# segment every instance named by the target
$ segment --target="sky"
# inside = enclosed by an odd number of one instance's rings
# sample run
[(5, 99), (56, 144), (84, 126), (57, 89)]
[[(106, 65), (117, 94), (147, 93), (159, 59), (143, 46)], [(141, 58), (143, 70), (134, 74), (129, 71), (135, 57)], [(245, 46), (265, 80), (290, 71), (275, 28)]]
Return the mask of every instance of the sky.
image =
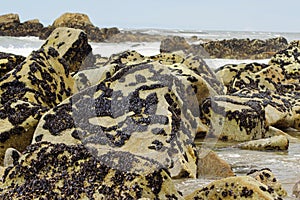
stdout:
[(200, 0), (104, 0), (59, 0), (51, 0), (47, 1), (35, 0), (2, 0), (0, 8), (0, 14), (15, 13), (19, 14), (21, 22), (31, 19), (38, 19), (46, 26), (51, 25), (54, 20), (65, 12), (75, 12), (84, 13), (88, 15), (93, 24), (101, 28), (106, 27), (131, 28), (157, 28), (176, 29), (199, 30), (217, 30), (240, 31), (261, 31), (284, 32), (300, 32), (300, 0)]

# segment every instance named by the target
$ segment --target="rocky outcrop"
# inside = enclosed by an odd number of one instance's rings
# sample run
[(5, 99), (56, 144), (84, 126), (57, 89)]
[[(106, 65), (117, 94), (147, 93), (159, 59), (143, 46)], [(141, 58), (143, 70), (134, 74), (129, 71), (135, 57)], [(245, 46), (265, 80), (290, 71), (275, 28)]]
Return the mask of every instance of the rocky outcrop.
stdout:
[(1, 78), (0, 85), (1, 88), (0, 93), (1, 98), (0, 107), (0, 111), (1, 115), (0, 120), (1, 127), (0, 136), (0, 161), (2, 164), (6, 148), (13, 147), (20, 151), (24, 150), (31, 142), (33, 133), (38, 122), (42, 114), (76, 92), (74, 89), (74, 81), (70, 74), (70, 70), (75, 70), (79, 68), (82, 61), (90, 52), (91, 48), (87, 41), (86, 35), (80, 30), (64, 28), (58, 28), (53, 33), (39, 50), (31, 53), (21, 64)]
[(43, 26), (39, 21), (33, 20), (27, 21), (23, 23), (21, 23), (18, 15), (16, 14), (6, 14), (8, 15), (4, 15), (0, 16), (0, 36), (34, 36), (38, 37), (40, 33), (43, 28)]
[(238, 59), (264, 59), (272, 57), (276, 52), (283, 49), (287, 47), (288, 43), (286, 39), (282, 37), (268, 39), (264, 41), (256, 39), (251, 40), (249, 39), (232, 39), (217, 41), (213, 41), (205, 42), (201, 44), (197, 45), (192, 44), (188, 44), (186, 40), (177, 36), (165, 39), (161, 42), (160, 51), (163, 52), (174, 52), (179, 50), (183, 51), (187, 54), (191, 54), (201, 56), (207, 58), (215, 58)]
[(211, 58), (217, 58), (240, 59), (262, 59), (269, 58), (273, 55), (278, 51), (283, 49), (287, 47), (288, 43), (286, 39), (282, 37), (274, 38), (264, 40), (266, 41), (255, 39), (252, 40), (248, 39), (233, 39), (217, 41), (212, 41), (203, 44), (204, 49), (208, 52)]
[(284, 136), (274, 136), (274, 137), (257, 140), (255, 140), (239, 144), (240, 145), (237, 145), (238, 148), (250, 150), (267, 151), (285, 151), (288, 149), (289, 145), (289, 140)]
[(53, 22), (52, 26), (56, 28), (60, 27), (64, 27), (81, 26), (87, 26), (89, 25), (94, 26), (87, 15), (86, 14), (78, 13), (65, 13), (59, 17)]
[(44, 28), (40, 35), (40, 39), (44, 39), (48, 37), (55, 28), (60, 27), (64, 27), (80, 29), (84, 31), (88, 35), (88, 39), (91, 41), (98, 42), (103, 42), (103, 41), (108, 39), (114, 35), (120, 33), (120, 31), (116, 28), (103, 28), (101, 29), (93, 25), (88, 16), (84, 14), (80, 13), (65, 13), (56, 19), (51, 26)]
[(55, 28), (60, 27), (64, 27), (80, 29), (86, 32), (88, 36), (89, 40), (96, 42), (102, 42), (106, 40), (115, 35), (120, 33), (119, 29), (114, 27), (112, 28), (99, 28), (93, 25), (89, 19), (87, 15), (79, 13), (65, 13), (54, 21), (53, 25), (46, 27), (42, 24), (37, 19), (31, 20), (24, 22), (20, 22), (19, 15), (15, 14), (8, 14), (0, 16), (0, 36), (12, 36), (16, 37), (23, 36), (33, 36), (38, 37), (41, 39), (46, 40)]
[[(19, 161), (13, 167), (6, 169), (0, 188), (0, 199), (20, 199), (24, 197), (33, 199), (40, 198), (50, 199), (54, 198), (69, 199), (137, 199), (142, 197), (152, 199), (183, 199), (176, 189), (166, 169), (162, 168), (155, 162), (147, 161), (129, 154), (120, 155), (119, 159), (123, 161), (124, 166), (123, 170), (116, 169), (111, 166), (104, 160), (99, 160), (90, 153), (84, 146), (80, 145), (68, 146), (64, 144), (38, 143), (28, 147)], [(139, 171), (126, 171), (126, 168), (142, 169)]]
[(231, 177), (215, 181), (202, 188), (197, 190), (193, 193), (185, 197), (185, 200), (201, 199), (205, 200), (208, 199), (242, 199), (259, 200), (257, 199), (264, 200), (278, 200), (282, 199), (273, 189), (264, 184), (249, 176), (240, 176), (236, 177)]

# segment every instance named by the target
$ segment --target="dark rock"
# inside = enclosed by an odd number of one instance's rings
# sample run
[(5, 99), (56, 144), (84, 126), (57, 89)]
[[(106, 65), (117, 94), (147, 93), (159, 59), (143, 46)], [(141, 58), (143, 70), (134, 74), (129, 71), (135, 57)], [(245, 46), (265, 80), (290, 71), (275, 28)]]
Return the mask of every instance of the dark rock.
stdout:
[(266, 40), (265, 41), (256, 39), (252, 40), (248, 39), (233, 39), (217, 41), (210, 41), (202, 44), (196, 45), (189, 45), (184, 38), (176, 36), (175, 37), (166, 39), (161, 42), (160, 51), (163, 52), (169, 52), (182, 51), (187, 54), (192, 54), (204, 57), (205, 58), (216, 58), (239, 59), (262, 59), (269, 58), (273, 55), (278, 51), (287, 47), (288, 43), (286, 39), (282, 37), (274, 38)]

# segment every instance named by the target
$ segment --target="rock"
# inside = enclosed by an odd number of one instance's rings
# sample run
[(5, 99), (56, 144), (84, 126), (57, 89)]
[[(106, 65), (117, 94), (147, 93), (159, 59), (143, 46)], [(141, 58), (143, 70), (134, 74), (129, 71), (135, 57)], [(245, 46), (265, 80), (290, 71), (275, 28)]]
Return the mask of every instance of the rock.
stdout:
[(194, 55), (203, 56), (206, 58), (216, 58), (239, 59), (264, 59), (272, 57), (276, 52), (283, 49), (287, 47), (288, 43), (286, 39), (282, 37), (268, 39), (264, 41), (256, 39), (251, 40), (249, 39), (232, 39), (217, 41), (210, 41), (206, 42), (196, 45), (191, 45), (187, 43), (185, 39), (177, 36), (165, 39), (161, 43), (160, 48), (161, 52), (173, 52), (181, 50), (188, 54), (192, 53)]
[(296, 183), (293, 188), (293, 194), (296, 198), (300, 198), (300, 181)]
[[(250, 63), (248, 64), (229, 64), (221, 67), (216, 70), (216, 76), (223, 81), (224, 85), (227, 87), (232, 87), (233, 83), (235, 79), (241, 77), (241, 74), (244, 73), (250, 74), (251, 73), (256, 73), (268, 67), (270, 65), (265, 64), (255, 63)], [(230, 90), (229, 93), (232, 93)]]
[(275, 38), (269, 39), (264, 41), (256, 39), (251, 40), (249, 39), (233, 39), (217, 41), (210, 41), (206, 43), (200, 45), (204, 47), (204, 48), (212, 58), (216, 58), (239, 59), (264, 59), (269, 58), (273, 55), (278, 51), (286, 48), (288, 44), (286, 39), (281, 37), (277, 37), (279, 38)]
[(130, 42), (159, 42), (165, 39), (166, 37), (167, 36), (147, 34), (135, 32), (127, 31), (122, 31), (121, 33), (119, 30), (117, 34), (110, 35), (112, 36), (106, 38), (106, 41), (109, 42), (113, 43)]
[[(119, 159), (124, 165), (124, 170), (116, 170), (110, 166), (103, 160), (99, 160), (95, 157), (82, 145), (76, 145), (68, 146), (64, 144), (37, 143), (29, 146), (20, 160), (16, 165), (6, 170), (0, 189), (1, 191), (0, 198), (9, 199), (17, 199), (25, 196), (32, 199), (41, 198), (51, 199), (54, 197), (63, 199), (67, 198), (74, 199), (91, 199), (95, 198), (110, 199), (137, 199), (141, 198), (158, 199), (183, 199), (176, 189), (166, 169), (159, 167), (159, 164), (152, 161), (143, 159), (129, 154), (119, 155)], [(129, 171), (124, 171), (131, 168), (140, 169), (133, 172)]]
[(3, 36), (16, 36), (14, 37), (22, 36), (39, 36), (41, 29), (42, 31), (43, 26), (42, 24), (35, 20), (36, 21), (28, 21), (24, 23), (21, 23), (17, 14), (6, 14), (8, 15), (4, 15), (0, 16), (0, 35)]
[(274, 136), (274, 137), (255, 140), (243, 143), (237, 145), (238, 148), (250, 150), (269, 151), (285, 151), (288, 149), (289, 145), (289, 140), (284, 136)]
[(19, 15), (17, 14), (3, 14), (5, 15), (1, 15), (0, 18), (0, 25), (4, 24), (13, 23), (20, 23)]
[(18, 65), (25, 60), (25, 57), (19, 55), (15, 55), (13, 54), (0, 52), (0, 77), (4, 76), (6, 73), (12, 70)]
[(190, 48), (190, 46), (185, 39), (185, 38), (178, 36), (173, 36), (175, 37), (165, 39), (161, 41), (160, 50), (161, 53), (170, 53), (182, 50), (186, 50)]
[(202, 58), (209, 58), (209, 55), (204, 48), (200, 45), (191, 45), (187, 42), (185, 38), (178, 36), (174, 36), (171, 38), (167, 38), (161, 41), (160, 50), (160, 52), (165, 53), (170, 53), (179, 51), (183, 51), (186, 55), (192, 54), (192, 55), (201, 57)]
[(209, 96), (217, 94), (222, 91), (212, 73), (197, 57), (190, 57), (186, 58), (173, 54), (161, 54), (156, 56), (146, 57), (134, 52), (125, 52), (121, 54), (112, 56), (107, 63), (108, 69), (99, 80), (99, 83), (76, 94), (45, 114), (41, 120), (35, 132), (33, 142), (47, 141), (54, 142), (65, 142), (69, 144), (78, 144), (82, 143), (97, 153), (99, 157), (108, 156), (110, 151), (123, 152), (129, 152), (135, 155), (150, 158), (157, 161), (169, 169), (172, 177), (196, 177), (196, 155), (193, 143), (196, 131), (206, 131), (207, 127), (200, 122), (198, 110), (200, 103)]
[(21, 157), (21, 153), (15, 149), (13, 148), (8, 148), (5, 153), (4, 162), (4, 167), (10, 167), (14, 166), (15, 163), (18, 162), (19, 158)]
[(225, 161), (220, 158), (214, 151), (207, 149), (201, 148), (199, 152), (198, 153), (198, 162), (197, 166), (198, 170), (198, 177), (205, 178), (224, 178), (234, 176), (234, 172), (232, 170), (230, 165)]
[(200, 113), (200, 117), (203, 123), (208, 125), (210, 128), (209, 132), (205, 133), (204, 137), (216, 137), (224, 141), (248, 141), (268, 137), (266, 134), (268, 128), (263, 107), (260, 103), (252, 99), (243, 99), (239, 97), (225, 95), (223, 96), (215, 96), (207, 99), (201, 106)]
[(214, 181), (206, 186), (197, 190), (191, 194), (185, 197), (185, 200), (202, 199), (249, 199), (256, 200), (258, 199), (263, 200), (279, 200), (281, 199), (277, 193), (271, 188), (271, 189), (266, 185), (265, 185), (251, 177), (247, 176), (240, 176), (236, 177), (232, 177), (226, 178), (219, 180)]
[(283, 197), (287, 196), (287, 192), (283, 189), (281, 184), (274, 175), (271, 170), (266, 168), (267, 169), (256, 170), (252, 170), (246, 175), (254, 178), (258, 181), (262, 183), (267, 186), (269, 191), (274, 191), (281, 197)]
[(78, 26), (85, 26), (89, 25), (94, 26), (87, 15), (86, 14), (78, 13), (64, 13), (53, 22), (52, 26), (56, 28), (61, 27), (67, 27), (72, 28)]
[(103, 28), (101, 29), (97, 27), (92, 24), (89, 18), (86, 14), (78, 13), (65, 13), (55, 20), (52, 25), (47, 27), (42, 30), (40, 35), (39, 36), (40, 39), (44, 39), (48, 37), (56, 27), (66, 27), (80, 29), (84, 31), (88, 36), (88, 39), (95, 42), (102, 42), (116, 34), (120, 33), (119, 29), (115, 28), (116, 27), (110, 28)]
[(76, 92), (73, 79), (70, 75), (70, 70), (75, 70), (82, 61), (90, 52), (92, 48), (88, 45), (86, 35), (80, 30), (64, 28), (59, 28), (51, 35), (42, 47), (37, 51), (32, 52), (21, 64), (1, 78), (0, 83), (1, 90), (0, 91), (1, 100), (0, 105), (0, 111), (1, 115), (0, 122), (1, 129), (0, 134), (0, 163), (2, 163), (6, 149), (10, 147), (15, 148), (20, 151), (23, 151), (27, 145), (31, 143), (33, 133), (42, 114)]

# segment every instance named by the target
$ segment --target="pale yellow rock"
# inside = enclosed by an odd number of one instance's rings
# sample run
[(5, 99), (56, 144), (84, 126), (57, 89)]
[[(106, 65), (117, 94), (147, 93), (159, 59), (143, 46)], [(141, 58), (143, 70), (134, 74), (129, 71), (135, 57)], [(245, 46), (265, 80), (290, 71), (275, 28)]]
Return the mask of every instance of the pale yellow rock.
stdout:
[(10, 13), (12, 14), (8, 14), (2, 15), (0, 17), (0, 24), (3, 23), (11, 23), (15, 22), (20, 23), (19, 16), (18, 14), (14, 14)]
[(70, 27), (70, 25), (75, 25), (82, 26), (89, 25), (93, 25), (89, 18), (86, 14), (78, 13), (65, 13), (62, 15), (53, 22), (52, 26), (57, 27)]
[(289, 145), (289, 141), (285, 136), (281, 135), (282, 136), (273, 136), (273, 137), (256, 140), (251, 141), (239, 144), (239, 145), (236, 146), (242, 149), (252, 150), (265, 151), (283, 151), (288, 149)]

